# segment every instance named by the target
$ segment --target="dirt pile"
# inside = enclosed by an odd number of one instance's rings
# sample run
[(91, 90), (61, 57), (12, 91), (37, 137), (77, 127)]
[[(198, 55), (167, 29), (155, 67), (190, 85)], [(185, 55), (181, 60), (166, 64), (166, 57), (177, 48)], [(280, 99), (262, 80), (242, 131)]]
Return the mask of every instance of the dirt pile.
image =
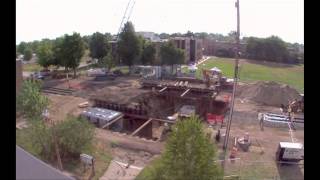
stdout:
[(239, 87), (238, 91), (237, 96), (243, 99), (246, 99), (254, 101), (262, 104), (274, 106), (279, 106), (282, 104), (287, 105), (289, 101), (291, 101), (295, 99), (300, 99), (301, 97), (299, 93), (294, 89), (290, 87), (287, 85), (281, 84), (274, 82), (261, 82), (263, 81), (255, 83), (244, 85)]

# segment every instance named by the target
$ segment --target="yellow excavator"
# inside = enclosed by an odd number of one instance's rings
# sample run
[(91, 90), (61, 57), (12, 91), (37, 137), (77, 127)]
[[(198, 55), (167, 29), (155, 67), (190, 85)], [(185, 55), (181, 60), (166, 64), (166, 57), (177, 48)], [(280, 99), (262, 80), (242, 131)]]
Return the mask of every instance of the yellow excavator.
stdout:
[(220, 86), (221, 84), (222, 75), (220, 70), (216, 70), (212, 69), (210, 70), (206, 69), (202, 69), (202, 72), (205, 85), (206, 83), (207, 88), (211, 87), (212, 86)]

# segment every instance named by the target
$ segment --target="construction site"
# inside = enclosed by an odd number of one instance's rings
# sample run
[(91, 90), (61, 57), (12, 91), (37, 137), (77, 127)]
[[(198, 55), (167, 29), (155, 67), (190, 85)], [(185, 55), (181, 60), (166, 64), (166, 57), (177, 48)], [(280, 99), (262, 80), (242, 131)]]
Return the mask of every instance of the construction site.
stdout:
[[(232, 178), (245, 179), (304, 179), (304, 95), (288, 85), (280, 84), (275, 82), (261, 81), (250, 83), (238, 82), (239, 53), (236, 56), (234, 78), (230, 79), (225, 76), (223, 71), (216, 67), (209, 69), (200, 69), (201, 78), (195, 78), (195, 72), (201, 63), (205, 63), (207, 59), (203, 58), (201, 42), (192, 38), (187, 39), (179, 37), (173, 39), (177, 48), (188, 49), (186, 62), (193, 65), (182, 65), (187, 69), (187, 73), (181, 73), (182, 66), (173, 67), (157, 66), (136, 66), (132, 73), (110, 74), (104, 73), (97, 68), (83, 71), (77, 78), (59, 77), (55, 74), (48, 74), (42, 81), (42, 93), (50, 99), (50, 106), (48, 110), (53, 121), (63, 120), (68, 115), (84, 118), (95, 125), (95, 135), (97, 143), (108, 144), (108, 152), (111, 152), (113, 159), (107, 170), (100, 179), (135, 179), (138, 174), (164, 151), (166, 141), (175, 123), (195, 115), (199, 117), (210, 139), (217, 146), (218, 160), (224, 172), (224, 179)], [(240, 52), (239, 43), (240, 28), (239, 21), (239, 8), (238, 13), (237, 41), (235, 51)], [(16, 128), (21, 129), (27, 126), (25, 121), (19, 120)], [(22, 78), (17, 79), (16, 86), (21, 87)], [(17, 77), (23, 76), (21, 72)]]
[[(115, 156), (120, 162), (129, 163), (128, 156), (134, 159), (132, 166), (144, 167), (162, 152), (167, 137), (170, 132), (170, 128), (178, 121), (193, 115), (199, 116), (211, 136), (212, 141), (217, 144), (222, 160), (227, 126), (229, 119), (232, 96), (232, 88), (233, 82), (223, 76), (223, 72), (216, 67), (209, 70), (203, 70), (203, 80), (187, 77), (175, 77), (160, 80), (155, 76), (135, 76), (129, 75), (117, 76), (111, 79), (100, 79), (95, 76), (81, 76), (76, 79), (58, 79), (49, 77), (43, 81), (42, 92), (51, 100), (50, 111), (53, 120), (60, 120), (69, 114), (86, 118), (96, 126), (96, 137), (104, 142), (117, 143), (117, 150), (113, 151)], [(294, 89), (288, 86), (272, 82), (259, 82), (249, 84), (239, 83), (235, 96), (234, 103), (233, 120), (228, 142), (225, 168), (227, 175), (238, 174), (244, 163), (260, 161), (269, 163), (267, 176), (292, 176), (291, 166), (284, 167), (288, 169), (282, 172), (276, 168), (279, 160), (276, 154), (280, 142), (303, 143), (303, 130), (304, 118), (303, 97)], [(286, 114), (288, 109), (294, 113), (294, 118), (290, 120)], [(303, 177), (300, 164), (299, 171), (293, 177)], [(244, 138), (248, 138), (248, 145), (243, 144)], [(242, 161), (242, 166), (236, 161)], [(236, 162), (231, 163), (230, 158)], [(218, 135), (221, 140), (216, 140)], [(236, 151), (232, 150), (236, 146)], [(249, 168), (253, 167), (251, 163)]]

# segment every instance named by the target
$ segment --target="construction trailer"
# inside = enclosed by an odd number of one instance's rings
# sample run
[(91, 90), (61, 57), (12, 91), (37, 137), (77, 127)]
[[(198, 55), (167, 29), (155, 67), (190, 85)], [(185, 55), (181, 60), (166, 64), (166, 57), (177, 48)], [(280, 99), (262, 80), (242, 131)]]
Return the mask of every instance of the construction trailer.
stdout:
[(90, 107), (82, 112), (80, 115), (80, 116), (85, 118), (98, 127), (100, 127), (104, 128), (107, 126), (111, 125), (111, 122), (113, 125), (113, 129), (118, 131), (122, 130), (123, 123), (121, 121), (123, 114), (120, 112), (112, 110), (101, 108), (94, 107)]
[(304, 159), (304, 151), (303, 144), (299, 143), (287, 142), (280, 142), (276, 153), (276, 157), (277, 161), (284, 162), (282, 161), (293, 162), (298, 162)]

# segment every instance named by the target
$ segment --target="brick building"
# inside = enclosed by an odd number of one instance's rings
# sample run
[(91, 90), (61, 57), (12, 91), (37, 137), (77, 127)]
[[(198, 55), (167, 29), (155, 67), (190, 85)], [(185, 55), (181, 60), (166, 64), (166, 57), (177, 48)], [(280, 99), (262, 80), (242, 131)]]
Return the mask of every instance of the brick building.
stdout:
[(177, 48), (184, 50), (185, 54), (185, 62), (188, 63), (196, 62), (203, 58), (203, 52), (202, 40), (188, 37), (175, 37), (169, 40), (172, 41)]

